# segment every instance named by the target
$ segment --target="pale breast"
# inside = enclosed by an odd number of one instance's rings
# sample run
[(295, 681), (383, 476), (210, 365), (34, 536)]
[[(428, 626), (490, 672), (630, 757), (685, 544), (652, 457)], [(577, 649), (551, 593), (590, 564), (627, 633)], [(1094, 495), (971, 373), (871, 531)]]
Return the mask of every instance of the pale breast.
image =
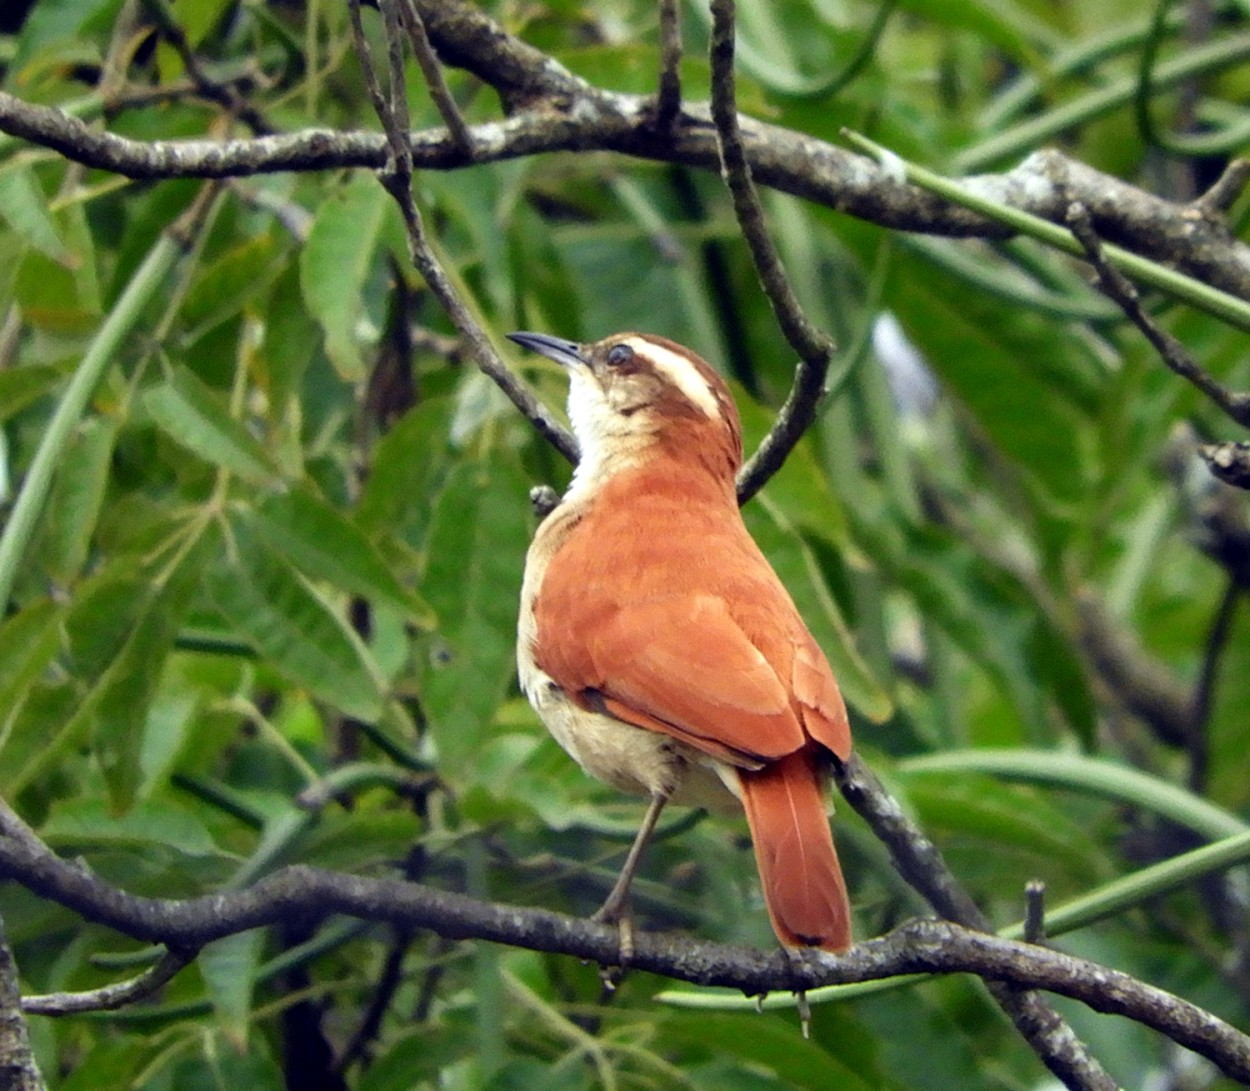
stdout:
[(520, 687), (555, 740), (587, 773), (621, 791), (646, 796), (663, 793), (675, 802), (721, 810), (734, 806), (737, 793), (737, 770), (676, 740), (576, 705), (539, 665), (535, 655), (537, 628), (535, 608), (550, 559), (577, 520), (576, 512), (562, 504), (540, 527), (527, 556), (518, 621), (517, 660)]

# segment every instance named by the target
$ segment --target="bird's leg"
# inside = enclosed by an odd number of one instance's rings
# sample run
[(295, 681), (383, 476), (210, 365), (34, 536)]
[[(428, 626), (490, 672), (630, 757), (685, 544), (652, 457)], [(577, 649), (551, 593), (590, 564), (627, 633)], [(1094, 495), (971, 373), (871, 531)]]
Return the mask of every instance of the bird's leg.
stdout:
[(641, 825), (628, 853), (616, 882), (602, 906), (592, 916), (592, 920), (602, 923), (617, 923), (620, 939), (620, 963), (623, 967), (631, 960), (633, 951), (633, 936), (632, 921), (628, 906), (630, 887), (644, 850), (654, 831), (661, 813), (669, 798), (667, 793), (656, 792), (652, 795)]

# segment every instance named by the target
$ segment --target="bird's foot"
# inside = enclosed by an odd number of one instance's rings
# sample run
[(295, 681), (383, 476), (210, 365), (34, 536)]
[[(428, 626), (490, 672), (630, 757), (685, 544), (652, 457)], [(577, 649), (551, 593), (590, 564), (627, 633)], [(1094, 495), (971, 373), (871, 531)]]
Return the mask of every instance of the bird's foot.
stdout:
[[(632, 961), (634, 953), (634, 932), (632, 916), (628, 907), (627, 900), (610, 897), (603, 906), (589, 918), (596, 923), (616, 925), (618, 932), (618, 955), (615, 966), (617, 970), (626, 970)], [(612, 983), (608, 988), (615, 988)]]

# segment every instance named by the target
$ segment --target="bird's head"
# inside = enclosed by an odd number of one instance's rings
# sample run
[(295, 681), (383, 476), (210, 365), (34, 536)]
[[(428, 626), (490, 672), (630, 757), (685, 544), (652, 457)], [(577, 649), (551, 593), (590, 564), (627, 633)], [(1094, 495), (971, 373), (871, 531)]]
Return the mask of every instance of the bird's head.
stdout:
[(742, 452), (739, 415), (724, 380), (698, 354), (666, 338), (633, 332), (618, 333), (586, 345), (538, 333), (517, 332), (508, 338), (565, 366), (570, 376), (569, 418), (582, 451), (577, 478), (589, 481), (659, 456), (705, 467), (731, 480), (741, 464)]

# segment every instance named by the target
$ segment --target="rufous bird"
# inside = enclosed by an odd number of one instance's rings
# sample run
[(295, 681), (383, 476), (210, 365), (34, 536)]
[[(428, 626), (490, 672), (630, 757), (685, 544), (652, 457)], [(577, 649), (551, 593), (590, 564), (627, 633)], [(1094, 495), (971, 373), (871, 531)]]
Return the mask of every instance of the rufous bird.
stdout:
[(851, 742), (846, 710), (833, 674), (786, 590), (743, 524), (734, 488), (743, 453), (739, 416), (726, 384), (699, 355), (665, 338), (624, 332), (587, 345), (524, 331), (508, 338), (563, 365), (569, 373), (568, 413), (581, 456), (561, 503), (542, 522), (527, 554), (518, 627), (519, 684), (553, 736), (586, 772), (618, 789), (650, 798), (649, 808), (619, 878), (597, 918), (622, 921), (633, 872), (666, 802), (721, 808), (737, 800), (745, 810), (767, 909), (782, 944), (841, 950), (851, 945), (850, 907), (826, 812), (829, 757), (849, 758)]

